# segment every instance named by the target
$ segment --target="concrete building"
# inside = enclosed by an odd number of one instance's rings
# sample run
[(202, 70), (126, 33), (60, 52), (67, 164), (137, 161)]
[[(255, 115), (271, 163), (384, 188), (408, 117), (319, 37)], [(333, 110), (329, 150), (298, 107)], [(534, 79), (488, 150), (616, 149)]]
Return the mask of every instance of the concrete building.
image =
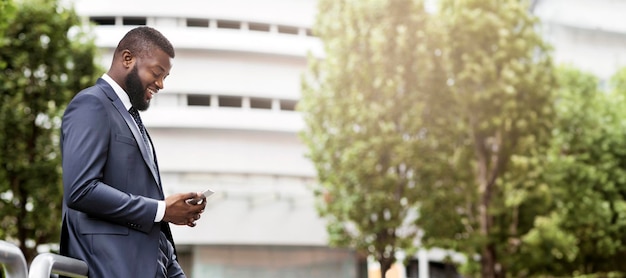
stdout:
[(626, 66), (626, 22), (623, 18), (623, 13), (626, 9), (626, 1), (618, 0), (597, 0), (593, 1), (579, 0), (535, 0), (533, 13), (541, 19), (544, 38), (554, 47), (553, 58), (557, 64), (570, 65), (598, 76), (604, 83), (620, 68)]

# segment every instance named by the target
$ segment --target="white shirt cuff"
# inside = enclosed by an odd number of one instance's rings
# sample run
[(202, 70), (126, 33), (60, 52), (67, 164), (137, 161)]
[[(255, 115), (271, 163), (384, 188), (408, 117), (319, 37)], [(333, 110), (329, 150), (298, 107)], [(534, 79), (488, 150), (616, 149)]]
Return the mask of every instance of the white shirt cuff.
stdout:
[(166, 207), (165, 201), (158, 201), (158, 206), (154, 222), (161, 222), (162, 218), (163, 219), (165, 213), (165, 209)]

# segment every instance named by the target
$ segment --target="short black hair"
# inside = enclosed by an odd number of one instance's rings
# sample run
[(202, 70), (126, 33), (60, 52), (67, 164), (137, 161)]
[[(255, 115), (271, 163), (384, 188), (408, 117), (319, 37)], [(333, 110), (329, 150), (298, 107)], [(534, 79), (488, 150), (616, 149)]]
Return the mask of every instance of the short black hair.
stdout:
[(116, 54), (126, 49), (127, 49), (134, 55), (141, 57), (148, 53), (156, 47), (157, 47), (173, 58), (175, 57), (175, 52), (173, 47), (169, 40), (161, 33), (156, 29), (146, 26), (140, 26), (129, 31), (120, 41), (116, 49)]

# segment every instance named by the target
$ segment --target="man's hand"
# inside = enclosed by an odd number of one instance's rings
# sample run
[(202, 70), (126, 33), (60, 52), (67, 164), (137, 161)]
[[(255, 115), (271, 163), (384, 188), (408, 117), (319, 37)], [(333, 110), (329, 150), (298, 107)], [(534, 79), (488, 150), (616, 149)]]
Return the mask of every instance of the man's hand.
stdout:
[[(186, 225), (192, 227), (196, 226), (195, 221), (198, 220), (203, 212), (206, 205), (206, 198), (203, 198), (202, 193), (195, 193), (181, 193), (170, 196), (165, 199), (166, 207), (165, 214), (162, 220), (178, 225)], [(187, 200), (201, 198), (204, 200), (199, 204), (191, 204), (187, 203)]]

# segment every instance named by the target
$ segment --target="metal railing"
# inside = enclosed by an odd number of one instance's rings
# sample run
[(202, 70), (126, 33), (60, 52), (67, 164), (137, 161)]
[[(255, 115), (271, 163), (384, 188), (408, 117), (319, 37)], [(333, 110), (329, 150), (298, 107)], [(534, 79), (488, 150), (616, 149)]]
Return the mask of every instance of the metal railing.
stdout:
[(26, 278), (28, 274), (27, 264), (24, 256), (21, 250), (16, 246), (12, 244), (2, 240), (0, 240), (0, 263), (2, 268), (4, 268), (5, 272), (7, 278)]
[(15, 245), (0, 239), (0, 277), (3, 277), (1, 272), (4, 270), (5, 278), (49, 278), (52, 274), (56, 274), (71, 277), (87, 278), (88, 268), (87, 264), (83, 261), (51, 253), (44, 253), (35, 257), (30, 267), (30, 272), (27, 266), (26, 260), (21, 250)]
[(49, 278), (51, 274), (57, 274), (72, 277), (87, 277), (88, 271), (88, 267), (86, 263), (80, 260), (75, 259), (51, 253), (45, 253), (37, 255), (31, 264), (28, 278)]

